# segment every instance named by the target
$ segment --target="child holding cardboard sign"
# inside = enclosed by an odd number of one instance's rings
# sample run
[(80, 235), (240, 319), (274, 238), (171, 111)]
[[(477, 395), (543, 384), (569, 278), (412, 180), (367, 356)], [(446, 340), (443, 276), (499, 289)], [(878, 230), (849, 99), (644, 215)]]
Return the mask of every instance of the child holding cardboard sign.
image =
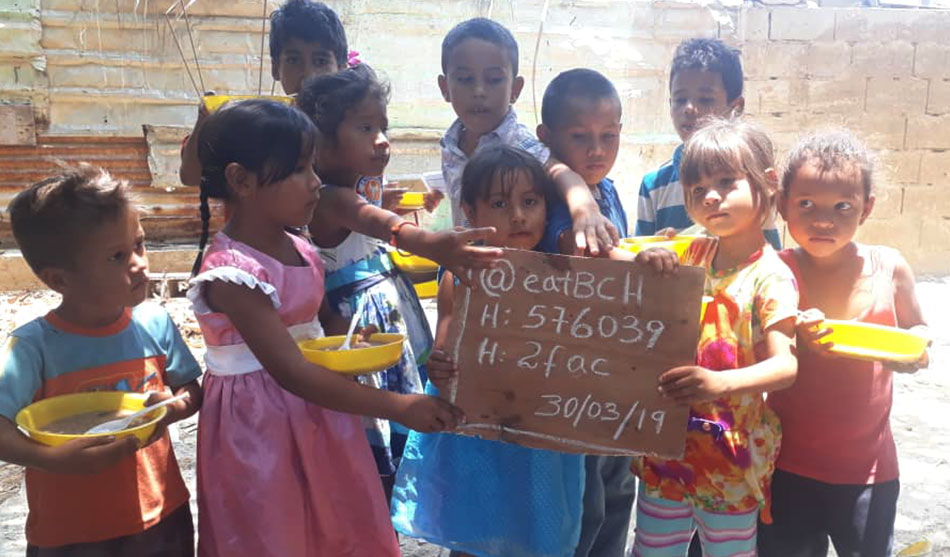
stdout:
[[(794, 382), (798, 364), (791, 350), (794, 339), (798, 297), (794, 278), (761, 233), (761, 226), (771, 212), (777, 190), (772, 144), (763, 132), (749, 124), (738, 121), (716, 120), (695, 132), (686, 143), (681, 170), (686, 204), (691, 218), (720, 239), (717, 249), (707, 261), (706, 294), (712, 297), (703, 316), (696, 365), (673, 368), (660, 376), (659, 392), (691, 408), (684, 458), (675, 461), (644, 457), (636, 463), (641, 482), (637, 505), (637, 521), (634, 553), (638, 555), (685, 555), (694, 531), (698, 530), (705, 555), (755, 555), (758, 518), (770, 523), (769, 503), (770, 483), (781, 435), (778, 417), (766, 406), (762, 393), (786, 388)], [(659, 247), (639, 253), (636, 260), (653, 264), (659, 271), (672, 272), (678, 261), (675, 254)]]
[[(481, 555), (570, 556), (578, 542), (584, 483), (584, 456), (529, 448), (504, 442), (457, 435), (424, 435), (412, 431), (397, 476), (392, 509), (393, 524), (399, 532), (460, 551)], [(468, 162), (462, 177), (462, 207), (473, 226), (492, 227), (497, 231), (485, 241), (489, 245), (531, 250), (538, 244), (545, 230), (547, 198), (553, 189), (540, 162), (523, 150), (498, 144), (481, 150)], [(454, 378), (454, 364), (444, 349), (453, 315), (454, 277), (447, 272), (438, 289), (439, 317), (434, 351), (428, 363), (431, 382), (427, 390), (450, 388)]]

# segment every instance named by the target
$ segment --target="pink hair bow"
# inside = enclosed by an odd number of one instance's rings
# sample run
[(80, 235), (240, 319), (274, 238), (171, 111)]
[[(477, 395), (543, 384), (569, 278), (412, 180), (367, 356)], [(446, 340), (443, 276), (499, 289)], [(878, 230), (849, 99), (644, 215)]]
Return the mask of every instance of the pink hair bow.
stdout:
[(359, 52), (351, 49), (348, 53), (347, 67), (353, 67), (362, 63), (359, 57)]

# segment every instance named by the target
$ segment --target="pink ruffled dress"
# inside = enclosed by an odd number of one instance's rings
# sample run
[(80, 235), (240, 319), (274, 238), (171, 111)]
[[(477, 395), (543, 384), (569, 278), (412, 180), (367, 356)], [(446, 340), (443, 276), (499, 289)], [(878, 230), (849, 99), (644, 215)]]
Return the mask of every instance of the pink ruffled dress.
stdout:
[(306, 266), (288, 266), (219, 232), (214, 238), (188, 293), (205, 339), (207, 372), (203, 381), (204, 399), (199, 420), (197, 474), (199, 521), (199, 556), (258, 556), (265, 555), (310, 556), (375, 556), (400, 555), (373, 459), (359, 416), (332, 411), (308, 402), (283, 389), (261, 366), (225, 314), (212, 312), (204, 300), (204, 286), (213, 281), (224, 281), (260, 290), (268, 295), (289, 333), (298, 340), (323, 336), (317, 315), (324, 294), (324, 272), (320, 259), (308, 242), (290, 235)]

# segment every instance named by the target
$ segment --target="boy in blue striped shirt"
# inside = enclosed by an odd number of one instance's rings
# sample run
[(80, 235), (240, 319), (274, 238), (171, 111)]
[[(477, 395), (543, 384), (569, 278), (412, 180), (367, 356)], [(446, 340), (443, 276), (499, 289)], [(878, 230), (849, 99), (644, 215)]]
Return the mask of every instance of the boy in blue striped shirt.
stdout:
[[(734, 117), (741, 115), (744, 109), (743, 86), (743, 73), (739, 52), (717, 39), (696, 38), (683, 41), (675, 52), (670, 75), (670, 116), (680, 138), (684, 143), (697, 127), (698, 122), (705, 116)], [(686, 211), (682, 187), (679, 180), (679, 169), (683, 148), (682, 143), (674, 152), (672, 160), (664, 164), (656, 171), (645, 176), (640, 187), (636, 228), (636, 236), (660, 234), (670, 229), (679, 232), (694, 225)], [(781, 240), (774, 224), (774, 218), (770, 218), (763, 227), (766, 239), (777, 249), (781, 249)]]

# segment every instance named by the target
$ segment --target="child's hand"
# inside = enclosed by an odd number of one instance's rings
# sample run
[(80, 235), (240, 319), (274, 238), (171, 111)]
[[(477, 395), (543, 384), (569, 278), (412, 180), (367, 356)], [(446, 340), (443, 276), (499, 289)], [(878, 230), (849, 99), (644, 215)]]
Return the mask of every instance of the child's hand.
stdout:
[[(166, 414), (157, 424), (154, 431), (145, 444), (145, 447), (157, 441), (163, 437), (167, 429), (168, 425), (177, 421), (188, 415), (189, 401), (187, 398), (170, 404), (166, 406)], [(146, 407), (151, 406), (172, 397), (174, 395), (166, 391), (150, 393), (145, 405)]]
[(719, 398), (726, 393), (728, 386), (727, 379), (723, 374), (697, 366), (682, 366), (665, 371), (660, 377), (658, 391), (665, 397), (674, 399), (678, 403), (687, 404), (711, 400)]
[(43, 469), (49, 472), (65, 474), (94, 474), (112, 467), (125, 458), (134, 454), (139, 447), (138, 439), (131, 435), (118, 440), (111, 436), (99, 437), (84, 437), (69, 441), (61, 445), (49, 448), (49, 458)]
[(430, 190), (424, 194), (424, 206), (426, 211), (430, 213), (434, 211), (439, 205), (443, 198), (445, 197), (443, 192), (439, 190)]
[(368, 343), (371, 336), (380, 332), (377, 326), (372, 324), (361, 327), (357, 327), (356, 331), (353, 333), (357, 335), (357, 341), (360, 342)]
[(453, 360), (446, 352), (438, 349), (434, 349), (427, 360), (426, 369), (430, 381), (441, 391), (449, 389), (457, 374), (457, 369)]
[(664, 236), (668, 238), (674, 238), (678, 233), (677, 229), (671, 227), (667, 227), (656, 232), (655, 236)]
[(821, 322), (825, 319), (824, 313), (816, 308), (812, 308), (799, 313), (796, 322), (796, 336), (799, 341), (802, 342), (812, 351), (819, 354), (827, 354), (834, 345), (832, 342), (822, 342), (820, 341), (832, 333), (832, 329), (828, 327), (820, 327)]
[(388, 182), (383, 189), (381, 204), (382, 208), (391, 211), (395, 210), (398, 206), (403, 196), (409, 189), (400, 187), (399, 188), (398, 182)]
[(613, 249), (619, 242), (619, 234), (616, 228), (610, 220), (602, 215), (596, 203), (592, 203), (584, 210), (572, 214), (573, 231), (575, 235), (576, 255), (583, 255), (588, 250), (591, 256), (597, 256), (602, 252), (606, 253)]
[(425, 433), (437, 432), (455, 429), (459, 423), (464, 422), (464, 415), (461, 410), (445, 401), (436, 397), (421, 394), (401, 395), (403, 406), (399, 412), (396, 421), (413, 430)]
[(665, 248), (656, 247), (654, 248), (649, 248), (639, 252), (635, 258), (635, 262), (652, 266), (655, 271), (664, 275), (669, 275), (675, 272), (678, 267), (679, 262), (677, 254)]
[[(895, 372), (900, 373), (914, 373), (921, 369), (928, 368), (930, 363), (929, 352), (929, 348), (932, 343), (931, 339), (927, 344), (927, 348), (917, 361), (909, 363), (901, 363), (897, 362), (885, 363), (885, 367), (890, 369)], [(926, 338), (930, 338), (927, 325), (918, 325), (910, 329), (911, 332), (914, 332)]]
[(439, 262), (464, 284), (469, 285), (469, 270), (491, 267), (501, 255), (501, 249), (475, 246), (470, 243), (490, 238), (497, 230), (491, 227), (483, 228), (465, 229), (459, 228), (449, 231), (447, 230), (436, 232), (433, 252), (440, 254)]

